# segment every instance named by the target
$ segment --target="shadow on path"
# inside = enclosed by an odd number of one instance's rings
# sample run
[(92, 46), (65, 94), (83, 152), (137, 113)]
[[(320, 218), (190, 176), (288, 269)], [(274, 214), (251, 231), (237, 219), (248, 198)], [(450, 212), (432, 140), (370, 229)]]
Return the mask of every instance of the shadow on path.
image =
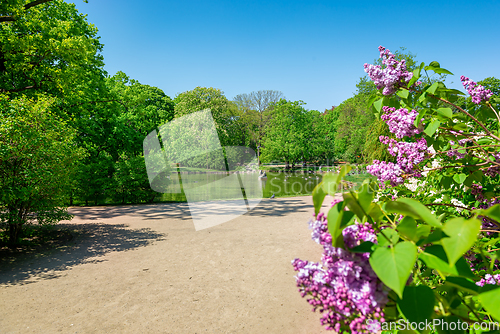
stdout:
[[(76, 207), (69, 208), (69, 212), (80, 220), (96, 220), (118, 218), (126, 216), (138, 218), (142, 220), (155, 220), (168, 219), (191, 220), (191, 215), (188, 203), (160, 203), (158, 204), (130, 205), (120, 206)], [(291, 197), (293, 198), (276, 198), (274, 199), (264, 198), (256, 207), (246, 214), (253, 216), (270, 217), (274, 217), (287, 215), (296, 212), (312, 211), (312, 205), (306, 203), (304, 199)], [(214, 205), (212, 209), (208, 205), (206, 214), (211, 214), (218, 215), (222, 214), (221, 207), (217, 205), (217, 201), (213, 201)], [(221, 203), (226, 201), (220, 201)]]
[(153, 220), (173, 218), (186, 220), (191, 219), (188, 203), (158, 203), (156, 204), (130, 205), (114, 206), (77, 207), (70, 207), (68, 211), (76, 217), (83, 220), (94, 220), (118, 218), (124, 216), (140, 217), (143, 219)]
[(155, 241), (165, 240), (166, 235), (158, 233), (149, 229), (128, 229), (122, 224), (109, 224), (90, 223), (77, 225), (71, 224), (57, 224), (58, 228), (69, 229), (74, 238), (65, 245), (31, 254), (22, 254), (0, 257), (0, 284), (29, 284), (37, 281), (29, 278), (46, 279), (53, 279), (62, 275), (61, 271), (66, 270), (75, 265), (86, 263), (96, 263), (102, 261), (98, 258), (108, 253), (115, 251), (124, 251), (148, 245)]

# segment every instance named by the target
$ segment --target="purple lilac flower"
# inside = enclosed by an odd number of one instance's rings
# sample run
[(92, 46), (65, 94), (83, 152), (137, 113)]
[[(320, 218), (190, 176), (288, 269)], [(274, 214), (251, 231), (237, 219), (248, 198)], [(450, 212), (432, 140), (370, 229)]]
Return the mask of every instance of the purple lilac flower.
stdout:
[(391, 155), (396, 156), (397, 163), (374, 160), (372, 165), (367, 166), (367, 172), (377, 177), (380, 182), (390, 181), (391, 186), (396, 186), (404, 183), (403, 174), (412, 174), (416, 177), (420, 177), (421, 175), (416, 169), (417, 165), (423, 161), (428, 150), (426, 140), (423, 138), (419, 139), (415, 142), (398, 142), (395, 140), (385, 136), (380, 136), (379, 140), (384, 144), (389, 145), (388, 150)]
[(381, 117), (387, 124), (391, 133), (395, 134), (396, 138), (400, 139), (406, 136), (411, 137), (417, 134), (421, 133), (421, 129), (415, 127), (414, 123), (419, 113), (415, 110), (411, 110), (410, 112), (405, 108), (396, 109), (392, 107), (383, 106), (382, 110), (384, 113)]
[[(493, 220), (488, 217), (481, 216), (482, 220), (482, 228), (489, 231), (486, 232), (486, 235), (490, 236), (494, 235), (498, 235), (500, 231), (500, 227), (498, 226), (498, 222), (494, 222)], [(500, 198), (495, 198), (488, 200), (483, 197), (484, 199), (483, 203), (479, 204), (478, 208), (481, 209), (486, 209), (494, 205), (499, 204), (500, 204)], [(481, 195), (482, 195), (482, 191), (481, 191)], [(479, 189), (482, 190), (482, 186), (481, 189)]]
[[(459, 160), (464, 158), (467, 154), (465, 150), (465, 153), (461, 153), (456, 149), (452, 149), (448, 151), (447, 154), (450, 157), (455, 157), (455, 160)], [(472, 139), (468, 138), (464, 138), (459, 140), (458, 141), (458, 145), (462, 147), (465, 147), (466, 143), (472, 141)], [(450, 145), (454, 147), (455, 143), (454, 141), (449, 141)]]
[[(490, 167), (484, 171), (484, 174), (491, 177), (495, 177), (500, 174), (500, 166), (496, 165), (495, 165), (491, 167)], [(500, 153), (495, 153), (497, 154), (493, 154), (493, 156), (495, 160), (495, 162), (500, 163)]]
[(500, 274), (493, 275), (493, 276), (489, 274), (486, 274), (484, 278), (481, 278), (481, 280), (477, 282), (476, 281), (476, 285), (483, 287), (485, 284), (500, 285)]
[(462, 83), (464, 87), (471, 96), (472, 100), (475, 104), (479, 104), (483, 101), (488, 101), (491, 97), (494, 94), (490, 91), (492, 90), (487, 89), (466, 77), (462, 75), (461, 78)]
[(374, 82), (378, 89), (383, 89), (382, 93), (385, 95), (390, 95), (396, 92), (399, 87), (405, 86), (409, 82), (413, 75), (413, 73), (407, 71), (405, 60), (397, 61), (394, 55), (387, 49), (379, 45), (380, 57), (382, 60), (382, 64), (387, 65), (384, 69), (379, 65), (364, 64), (365, 71)]
[(398, 142), (388, 137), (384, 136), (380, 136), (379, 140), (384, 144), (389, 145), (388, 150), (390, 154), (397, 157), (397, 162), (401, 169), (406, 173), (415, 173), (415, 167), (425, 159), (425, 155), (428, 149), (426, 140), (423, 138), (418, 139), (416, 142)]
[[(311, 238), (323, 246), (323, 254), (321, 262), (310, 262), (297, 259), (293, 260), (292, 264), (297, 272), (296, 281), (302, 297), (307, 297), (308, 302), (313, 306), (313, 311), (319, 310), (322, 314), (321, 323), (329, 330), (340, 331), (348, 328), (351, 333), (361, 333), (374, 332), (374, 327), (366, 327), (366, 320), (371, 319), (375, 321), (384, 322), (384, 314), (382, 310), (388, 300), (387, 296), (388, 291), (373, 271), (368, 261), (369, 253), (356, 254), (337, 247), (333, 247), (331, 243), (332, 238), (328, 231), (326, 216), (321, 212), (309, 225), (313, 229)], [(357, 246), (363, 241), (369, 241), (376, 242), (376, 236), (372, 227), (369, 223), (348, 226), (343, 232), (344, 241), (347, 246)]]
[(482, 185), (476, 183), (472, 183), (470, 190), (472, 195), (474, 195), (477, 201), (482, 202), (488, 201), (485, 198), (482, 190), (483, 189)]
[(374, 160), (372, 165), (367, 166), (367, 172), (377, 177), (380, 182), (390, 181), (391, 186), (396, 186), (401, 184), (405, 181), (402, 176), (403, 172), (399, 165), (389, 162)]

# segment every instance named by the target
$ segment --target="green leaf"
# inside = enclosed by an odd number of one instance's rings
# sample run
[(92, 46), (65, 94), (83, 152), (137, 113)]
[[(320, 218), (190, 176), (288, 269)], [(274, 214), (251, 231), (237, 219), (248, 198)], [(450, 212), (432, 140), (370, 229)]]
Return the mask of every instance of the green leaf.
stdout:
[(433, 136), (434, 134), (441, 124), (441, 122), (437, 120), (434, 119), (428, 124), (424, 131), (424, 133), (428, 135), (429, 136)]
[(433, 71), (438, 74), (446, 74), (453, 75), (453, 73), (445, 69), (441, 68), (434, 68)]
[(362, 208), (359, 203), (357, 198), (351, 193), (344, 193), (343, 196), (344, 201), (349, 210), (357, 215), (360, 220), (364, 220), (363, 219), (365, 215)]
[(426, 247), (425, 252), (419, 254), (419, 258), (424, 261), (426, 265), (430, 268), (437, 270), (444, 275), (460, 276), (465, 278), (476, 279), (475, 275), (472, 272), (469, 265), (466, 260), (462, 257), (457, 261), (455, 265), (449, 265), (446, 253), (441, 245), (434, 245)]
[(344, 210), (343, 201), (335, 205), (328, 211), (327, 218), (328, 222), (327, 226), (329, 232), (332, 237), (332, 245), (337, 248), (338, 239), (339, 235), (342, 235), (342, 231), (341, 226), (342, 218), (345, 211)]
[(416, 232), (417, 240), (419, 240), (423, 237), (427, 237), (430, 234), (431, 230), (431, 226), (427, 225), (418, 225), (417, 228)]
[(420, 77), (421, 70), (424, 68), (425, 64), (422, 62), (418, 68), (417, 68), (413, 71), (413, 75), (409, 82), (407, 86), (409, 88), (416, 82), (417, 82)]
[(385, 208), (386, 212), (397, 213), (410, 216), (416, 219), (422, 220), (428, 224), (435, 227), (441, 227), (441, 223), (436, 217), (426, 206), (415, 200), (408, 198), (400, 198), (395, 201), (390, 202), (386, 202)]
[(436, 110), (438, 114), (439, 114), (451, 119), (453, 118), (453, 113), (451, 108), (440, 108)]
[(352, 169), (351, 165), (346, 164), (342, 166), (339, 172), (339, 178), (342, 179), (349, 173)]
[(357, 193), (358, 197), (358, 201), (364, 212), (368, 213), (371, 205), (374, 198), (374, 193), (371, 188), (370, 185), (370, 180), (365, 180), (362, 185), (362, 187)]
[(377, 241), (379, 246), (387, 246), (392, 244), (396, 244), (399, 239), (399, 235), (398, 234), (394, 229), (390, 228), (386, 228), (377, 234)]
[(444, 224), (443, 231), (450, 237), (440, 240), (448, 257), (450, 265), (453, 265), (466, 251), (470, 249), (476, 240), (476, 239), (481, 227), (481, 222), (476, 219), (465, 220), (467, 219), (460, 217), (451, 219)]
[(323, 191), (327, 193), (327, 194), (334, 195), (338, 192), (338, 186), (341, 180), (339, 176), (339, 174), (331, 173), (326, 173), (323, 177), (322, 179)]
[(312, 194), (315, 211), (316, 216), (319, 212), (322, 206), (326, 194), (323, 189), (323, 184), (319, 183), (313, 190)]
[(368, 100), (367, 107), (370, 108), (378, 97), (377, 95), (374, 95)]
[(402, 98), (405, 99), (407, 99), (409, 95), (409, 90), (404, 89), (400, 89), (396, 94)]
[(417, 247), (410, 242), (405, 241), (397, 244), (396, 246), (390, 248), (384, 247), (380, 247), (375, 250), (369, 258), (369, 262), (374, 271), (384, 284), (396, 292), (396, 294), (402, 299), (402, 293), (417, 258)]
[(500, 288), (499, 288), (492, 290), (479, 294), (479, 300), (484, 308), (497, 320), (500, 321)]
[(440, 271), (442, 274), (458, 276), (458, 271), (454, 266), (450, 267), (447, 261), (446, 255), (444, 251), (440, 252), (439, 248), (443, 248), (439, 245), (434, 245), (426, 248), (425, 252), (419, 254), (419, 258), (430, 268)]
[(438, 82), (436, 82), (430, 86), (426, 91), (427, 92), (431, 94), (434, 94), (439, 85)]
[(383, 104), (383, 102), (384, 98), (382, 98), (378, 100), (373, 103), (374, 106), (377, 111), (380, 112), (382, 108)]
[(488, 217), (498, 222), (500, 222), (500, 204), (497, 204), (481, 212), (480, 213), (480, 214)]
[(397, 225), (397, 229), (401, 235), (414, 242), (418, 241), (419, 239), (417, 236), (417, 225), (414, 219), (415, 218), (409, 217), (411, 216), (407, 216), (402, 219), (402, 221)]
[(436, 67), (436, 68), (440, 68), (440, 66), (439, 62), (435, 61), (433, 61), (429, 63), (429, 66)]
[(368, 211), (368, 214), (374, 221), (379, 222), (384, 218), (384, 215), (380, 207), (381, 206), (376, 203), (374, 203), (372, 202)]
[(473, 282), (465, 278), (461, 277), (447, 277), (445, 283), (443, 284), (452, 286), (467, 292), (468, 293), (475, 295), (477, 295), (479, 291), (479, 286), (478, 286)]
[(425, 115), (426, 114), (426, 110), (424, 109), (422, 110), (420, 110), (419, 113), (416, 118), (414, 122), (414, 126), (418, 128), (420, 126), (421, 120)]
[(356, 253), (368, 253), (366, 252), (372, 253), (374, 245), (375, 245), (374, 243), (369, 241), (364, 241), (366, 242), (363, 242), (359, 245), (355, 247), (350, 249), (351, 252)]
[(434, 314), (435, 297), (433, 291), (429, 287), (422, 285), (418, 286), (406, 286), (404, 290), (402, 299), (398, 299), (397, 304), (399, 309), (409, 322), (424, 323), (431, 320), (431, 316)]
[(455, 174), (453, 177), (453, 179), (456, 183), (461, 184), (466, 180), (467, 176), (466, 174), (461, 173), (459, 174)]

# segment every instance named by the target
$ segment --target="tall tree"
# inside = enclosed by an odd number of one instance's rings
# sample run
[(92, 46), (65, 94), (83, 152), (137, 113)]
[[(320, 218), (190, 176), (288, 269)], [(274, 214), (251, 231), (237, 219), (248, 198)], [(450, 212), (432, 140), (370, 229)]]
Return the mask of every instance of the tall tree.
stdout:
[(367, 106), (366, 100), (361, 96), (356, 96), (341, 103), (334, 111), (339, 114), (335, 125), (336, 129), (335, 134), (335, 152), (337, 156), (343, 160), (351, 162), (359, 162), (363, 161), (363, 153), (366, 136), (368, 130), (376, 119), (372, 112)]
[(270, 112), (270, 118), (265, 130), (265, 135), (263, 139), (262, 160), (269, 162), (273, 160), (284, 160), (288, 168), (304, 158), (305, 152), (309, 151), (311, 142), (310, 123), (310, 118), (307, 110), (303, 108), (304, 102), (300, 101), (288, 101), (282, 98), (273, 108)]
[(14, 245), (22, 234), (22, 227), (29, 222), (37, 222), (41, 224), (52, 224), (64, 219), (70, 218), (66, 211), (64, 206), (68, 189), (76, 169), (76, 163), (82, 157), (83, 151), (75, 145), (75, 131), (51, 110), (53, 99), (41, 96), (37, 101), (25, 98), (10, 99), (4, 95), (0, 95), (0, 116), (3, 120), (0, 124), (0, 190), (0, 221), (8, 226), (10, 244)]
[(249, 94), (239, 94), (233, 100), (242, 112), (243, 123), (247, 132), (250, 137), (250, 146), (261, 146), (265, 130), (266, 124), (269, 119), (271, 108), (281, 99), (286, 99), (281, 91), (271, 90), (261, 90), (252, 92)]
[[(144, 138), (152, 131), (172, 119), (174, 112), (173, 101), (159, 88), (141, 84), (137, 81), (129, 78), (125, 73), (119, 72), (112, 77), (106, 79), (106, 93), (109, 103), (82, 103), (77, 123), (79, 145), (86, 148), (88, 155), (80, 166), (75, 190), (79, 198), (88, 204), (89, 200), (95, 204), (107, 198), (113, 198), (120, 201), (139, 202), (145, 199), (152, 200), (154, 196), (147, 179), (147, 174), (142, 154)], [(146, 195), (137, 196), (140, 192)], [(135, 186), (140, 187), (134, 191)]]
[(175, 118), (181, 117), (192, 113), (206, 109), (210, 109), (215, 122), (218, 135), (222, 146), (242, 145), (242, 132), (240, 120), (241, 113), (235, 104), (227, 99), (221, 90), (216, 88), (196, 87), (194, 90), (184, 92), (175, 97)]
[(0, 5), (0, 38), (0, 92), (14, 94), (19, 93), (32, 94), (42, 91), (57, 96), (79, 93), (74, 84), (85, 81), (92, 81), (94, 77), (103, 77), (103, 58), (101, 54), (102, 46), (97, 35), (97, 29), (91, 24), (86, 21), (85, 15), (78, 13), (74, 4), (68, 3), (61, 0), (47, 1), (39, 1), (15, 0), (11, 1), (2, 1)]

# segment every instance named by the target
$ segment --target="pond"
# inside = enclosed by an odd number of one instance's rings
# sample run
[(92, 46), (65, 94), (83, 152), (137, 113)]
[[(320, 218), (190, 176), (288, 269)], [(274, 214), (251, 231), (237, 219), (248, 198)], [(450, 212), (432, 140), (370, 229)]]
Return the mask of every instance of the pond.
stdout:
[[(183, 192), (175, 192), (181, 190), (173, 185), (169, 188), (167, 193), (159, 195), (156, 200), (161, 201), (186, 202), (188, 196), (190, 201), (216, 200), (233, 199), (241, 197), (241, 188), (245, 189), (246, 198), (260, 198), (259, 183), (256, 183), (256, 174), (249, 174), (245, 173), (237, 174), (231, 174), (228, 180), (226, 173), (190, 173), (181, 175)], [(311, 195), (313, 190), (322, 179), (323, 173), (313, 172), (267, 172), (266, 178), (258, 178), (264, 198), (270, 198), (273, 194), (277, 197), (281, 197)], [(344, 177), (346, 180), (359, 186), (365, 179), (374, 177), (368, 174), (355, 174)]]

